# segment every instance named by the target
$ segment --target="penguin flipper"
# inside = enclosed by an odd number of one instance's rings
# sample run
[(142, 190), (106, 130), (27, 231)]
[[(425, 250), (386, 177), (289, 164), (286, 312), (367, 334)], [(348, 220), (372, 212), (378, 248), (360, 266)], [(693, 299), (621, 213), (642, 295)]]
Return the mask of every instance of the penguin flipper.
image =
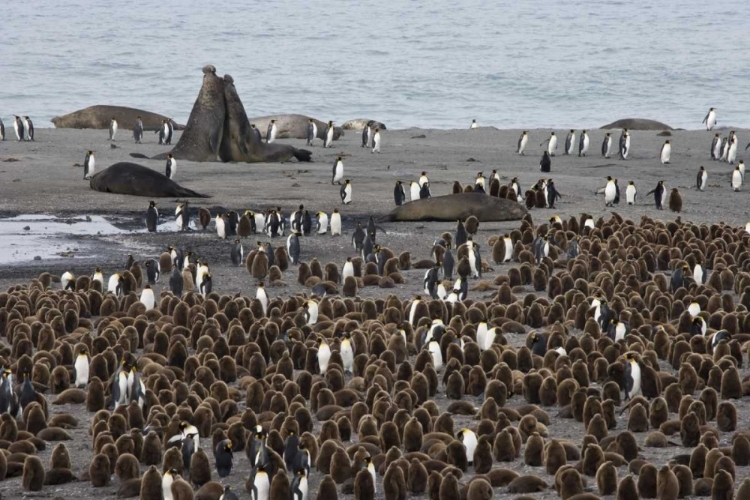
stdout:
[(310, 162), (311, 160), (312, 152), (307, 150), (301, 149), (297, 149), (295, 148), (293, 152), (294, 157), (299, 161), (302, 162)]

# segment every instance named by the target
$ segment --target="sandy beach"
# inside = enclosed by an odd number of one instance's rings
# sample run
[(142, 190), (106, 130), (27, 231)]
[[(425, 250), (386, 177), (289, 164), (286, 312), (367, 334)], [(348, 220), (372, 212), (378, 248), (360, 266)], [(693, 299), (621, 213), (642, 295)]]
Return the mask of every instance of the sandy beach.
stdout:
[[(394, 206), (393, 189), (396, 179), (409, 183), (426, 170), (435, 196), (449, 194), (455, 181), (472, 185), (477, 171), (489, 176), (495, 168), (506, 183), (516, 176), (525, 190), (542, 177), (552, 178), (563, 197), (554, 209), (531, 209), (534, 222), (542, 222), (557, 214), (564, 219), (584, 213), (607, 218), (612, 211), (596, 193), (608, 175), (618, 178), (624, 200), (613, 210), (637, 223), (643, 215), (657, 219), (711, 223), (720, 221), (743, 227), (750, 216), (750, 186), (735, 194), (730, 187), (731, 165), (711, 161), (709, 152), (713, 131), (672, 131), (668, 138), (651, 131), (632, 131), (632, 156), (626, 161), (601, 158), (600, 147), (605, 131), (592, 130), (588, 157), (564, 156), (560, 143), (549, 175), (538, 171), (542, 148), (537, 145), (549, 136), (549, 130), (532, 130), (525, 157), (515, 153), (520, 130), (469, 129), (462, 130), (388, 130), (383, 133), (382, 155), (360, 147), (360, 134), (350, 131), (329, 150), (315, 144), (312, 163), (256, 164), (195, 163), (179, 161), (176, 181), (185, 187), (213, 196), (206, 200), (190, 200), (193, 208), (208, 207), (214, 215), (219, 210), (258, 210), (280, 205), (286, 217), (301, 203), (311, 212), (341, 210), (345, 233), (340, 237), (314, 235), (301, 239), (301, 260), (342, 263), (355, 254), (350, 238), (356, 221), (366, 224), (370, 214), (378, 220), (378, 242), (397, 253), (410, 250), (413, 262), (428, 258), (434, 239), (442, 232), (455, 230), (455, 223), (390, 223), (382, 219)], [(129, 131), (121, 130), (114, 144), (108, 140), (107, 131), (39, 129), (36, 142), (0, 141), (0, 218), (39, 213), (60, 217), (101, 216), (112, 219), (122, 231), (115, 234), (57, 235), (42, 240), (51, 244), (61, 238), (72, 256), (34, 260), (33, 248), (0, 267), (0, 289), (28, 281), (42, 272), (88, 274), (100, 266), (106, 275), (123, 269), (128, 252), (138, 260), (157, 257), (171, 243), (209, 261), (215, 290), (221, 294), (255, 294), (255, 282), (244, 268), (230, 265), (230, 241), (218, 240), (212, 223), (207, 231), (173, 232), (172, 215), (178, 199), (157, 199), (164, 224), (155, 235), (144, 232), (144, 219), (149, 199), (96, 192), (82, 179), (85, 150), (95, 150), (97, 171), (119, 161), (132, 161), (163, 172), (164, 162), (132, 159), (130, 153), (153, 155), (167, 151), (151, 133), (141, 145), (133, 144)], [(82, 419), (79, 428), (70, 432), (79, 441), (70, 443), (74, 473), (86, 468), (91, 456), (88, 428), (91, 416), (78, 406), (51, 407), (54, 412), (73, 411)], [(393, 289), (363, 288), (359, 296), (383, 298), (392, 292), (405, 299), (421, 292), (424, 270), (404, 271), (405, 283)], [(655, 210), (653, 199), (645, 194), (663, 179), (670, 189), (677, 186), (684, 200), (681, 214)], [(117, 483), (95, 492), (87, 482), (44, 488), (47, 494), (67, 498), (95, 498), (116, 493)], [(344, 157), (346, 178), (351, 179), (355, 195), (352, 205), (341, 206), (338, 186), (331, 186), (331, 165), (338, 154)], [(481, 245), (484, 258), (489, 260), (488, 238), (517, 228), (520, 222), (482, 223), (476, 240)], [(293, 265), (282, 277), (287, 286), (271, 287), (268, 295), (284, 297), (308, 290), (297, 283), (297, 268)], [(565, 436), (579, 443), (583, 432), (582, 426), (554, 420), (549, 427), (550, 436)], [(659, 465), (678, 453), (689, 453), (689, 448), (644, 449), (643, 456)], [(242, 498), (249, 468), (243, 452), (230, 482)], [(630, 180), (635, 181), (639, 194), (636, 206), (625, 206), (623, 190)], [(701, 164), (709, 171), (709, 187), (704, 193), (695, 190), (695, 178)], [(658, 153), (665, 138), (673, 143), (671, 165), (660, 165)], [(19, 478), (0, 483), (0, 491), (10, 498), (21, 482)], [(490, 264), (494, 269), (484, 277), (490, 282), (510, 266)], [(258, 240), (269, 241), (264, 235), (244, 240), (246, 255)], [(750, 138), (750, 130), (738, 130), (740, 151)], [(494, 292), (469, 291), (471, 299), (490, 299)], [(0, 249), (10, 252), (16, 242), (4, 236)], [(468, 417), (455, 417), (456, 428), (471, 422)], [(521, 345), (525, 339), (520, 335), (508, 339), (513, 346)], [(53, 446), (38, 454), (46, 465)], [(518, 460), (510, 466), (523, 473), (527, 468)], [(737, 467), (738, 479), (748, 474), (748, 467)], [(749, 418), (743, 412), (739, 428), (747, 428)], [(627, 415), (618, 417), (618, 430), (624, 429)], [(535, 498), (557, 498), (553, 489)], [(274, 238), (273, 246), (285, 245), (286, 238)], [(302, 148), (303, 140), (281, 140)], [(30, 222), (28, 235), (42, 229)], [(163, 276), (155, 292), (169, 285)], [(566, 131), (555, 131), (563, 144)], [(508, 406), (524, 403), (519, 395)], [(447, 402), (439, 396), (441, 407)]]

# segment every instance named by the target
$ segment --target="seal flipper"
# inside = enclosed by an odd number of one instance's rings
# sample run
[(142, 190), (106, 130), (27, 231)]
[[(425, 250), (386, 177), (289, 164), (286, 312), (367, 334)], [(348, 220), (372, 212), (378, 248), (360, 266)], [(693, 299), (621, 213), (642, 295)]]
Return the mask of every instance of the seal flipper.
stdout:
[(312, 152), (307, 150), (301, 149), (295, 149), (293, 153), (294, 156), (298, 161), (303, 162), (310, 162), (311, 160)]

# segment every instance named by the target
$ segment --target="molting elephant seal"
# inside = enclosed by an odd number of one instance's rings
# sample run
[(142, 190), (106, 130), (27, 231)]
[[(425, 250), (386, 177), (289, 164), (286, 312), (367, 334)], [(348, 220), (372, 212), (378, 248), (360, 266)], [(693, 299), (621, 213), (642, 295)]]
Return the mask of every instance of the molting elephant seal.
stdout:
[[(307, 130), (310, 117), (298, 114), (283, 114), (281, 115), (272, 115), (249, 118), (249, 123), (254, 124), (260, 132), (262, 137), (266, 138), (268, 126), (271, 119), (276, 120), (277, 132), (276, 138), (286, 138), (307, 139)], [(324, 141), (327, 123), (313, 118), (317, 128), (317, 138)], [(334, 127), (334, 140), (337, 140), (345, 134), (341, 127)]]
[(619, 129), (626, 128), (630, 130), (675, 130), (668, 125), (658, 121), (646, 119), (629, 118), (627, 119), (622, 119), (600, 127), (601, 130), (612, 129)]
[(449, 221), (464, 220), (472, 215), (478, 218), (480, 222), (493, 221), (501, 221), (520, 220), (527, 212), (525, 208), (515, 201), (498, 198), (481, 193), (471, 192), (435, 197), (418, 200), (406, 203), (393, 210), (387, 218), (391, 221)]
[(259, 140), (256, 134), (252, 131), (242, 103), (238, 95), (231, 76), (225, 74), (224, 79), (225, 106), (226, 110), (223, 137), (220, 148), (219, 155), (223, 161), (253, 162), (282, 162), (294, 158), (300, 161), (310, 161), (311, 152), (306, 150), (294, 148), (293, 146), (275, 143), (268, 144)]
[(356, 119), (345, 122), (341, 127), (346, 130), (362, 131), (366, 125), (372, 128), (378, 128), (382, 130), (386, 130), (387, 129), (386, 125), (381, 122), (375, 120), (365, 119)]
[[(131, 130), (138, 116), (140, 116), (145, 130), (159, 130), (163, 120), (169, 118), (162, 115), (139, 109), (119, 106), (95, 105), (64, 115), (55, 117), (51, 120), (56, 128), (91, 129), (109, 129), (111, 119), (116, 118), (119, 128)], [(175, 124), (175, 129), (182, 130), (184, 125)]]
[(119, 162), (93, 176), (90, 181), (90, 187), (96, 191), (147, 197), (156, 197), (207, 198), (211, 197), (182, 187), (162, 174), (143, 166), (127, 162)]

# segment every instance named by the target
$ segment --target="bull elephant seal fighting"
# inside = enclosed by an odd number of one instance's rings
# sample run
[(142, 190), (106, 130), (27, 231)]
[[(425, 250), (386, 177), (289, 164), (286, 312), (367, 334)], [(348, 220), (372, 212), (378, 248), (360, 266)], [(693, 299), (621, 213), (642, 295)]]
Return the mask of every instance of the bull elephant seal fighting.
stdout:
[[(310, 161), (311, 152), (290, 146), (261, 143), (251, 131), (245, 111), (234, 86), (232, 77), (228, 75), (223, 79), (216, 75), (216, 68), (210, 64), (203, 68), (203, 83), (190, 115), (188, 122), (177, 144), (171, 153), (176, 159), (200, 162), (224, 161), (263, 162), (280, 162), (295, 158), (300, 161)], [(148, 158), (142, 154), (130, 153), (133, 158)], [(164, 159), (168, 155), (163, 153), (151, 159)]]
[(259, 140), (256, 134), (252, 131), (242, 103), (235, 88), (233, 78), (229, 75), (224, 75), (224, 100), (226, 108), (223, 139), (221, 143), (219, 155), (223, 161), (253, 162), (282, 162), (294, 158), (300, 161), (310, 161), (310, 151), (294, 148), (293, 146), (275, 143), (268, 144)]
[[(141, 118), (144, 130), (159, 130), (166, 117), (159, 114), (133, 108), (118, 106), (96, 105), (64, 115), (55, 117), (51, 120), (56, 128), (97, 129), (109, 129), (112, 118), (116, 119), (121, 128), (129, 129), (135, 124), (137, 117)], [(175, 125), (175, 129), (183, 129), (183, 125)]]
[(449, 221), (464, 220), (472, 215), (476, 217), (482, 222), (520, 220), (527, 212), (525, 208), (515, 201), (495, 197), (482, 193), (470, 192), (422, 199), (406, 203), (393, 210), (387, 218), (391, 221)]
[(96, 191), (147, 197), (156, 197), (207, 198), (211, 197), (182, 187), (162, 174), (143, 166), (127, 162), (119, 162), (93, 176), (90, 181), (90, 187)]

